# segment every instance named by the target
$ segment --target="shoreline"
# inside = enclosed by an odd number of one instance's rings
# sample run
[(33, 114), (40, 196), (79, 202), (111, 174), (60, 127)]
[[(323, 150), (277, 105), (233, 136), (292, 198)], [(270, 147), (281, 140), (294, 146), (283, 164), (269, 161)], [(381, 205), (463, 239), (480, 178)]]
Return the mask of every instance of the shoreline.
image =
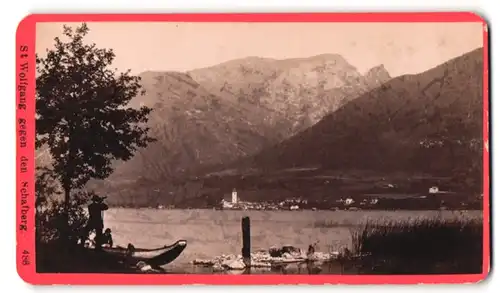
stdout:
[(272, 212), (392, 212), (407, 211), (430, 212), (465, 212), (470, 211), (477, 212), (481, 212), (484, 210), (482, 208), (478, 208), (449, 209), (408, 209), (404, 208), (398, 209), (382, 209), (384, 208), (377, 209), (373, 208), (367, 209), (363, 209), (359, 208), (355, 209), (337, 209), (339, 210), (331, 209), (300, 209), (296, 210), (282, 209), (273, 210), (275, 209), (228, 209), (206, 208), (165, 208), (149, 207), (141, 206), (137, 207), (117, 206), (109, 205), (110, 209), (138, 210), (177, 210), (175, 211), (183, 210), (193, 210), (226, 211), (239, 211)]

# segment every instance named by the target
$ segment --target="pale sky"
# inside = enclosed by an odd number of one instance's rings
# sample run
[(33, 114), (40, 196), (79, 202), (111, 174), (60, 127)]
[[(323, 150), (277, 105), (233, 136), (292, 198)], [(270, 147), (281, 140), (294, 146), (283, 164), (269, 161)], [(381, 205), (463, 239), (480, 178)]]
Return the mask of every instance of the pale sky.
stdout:
[[(185, 71), (215, 65), (229, 60), (253, 56), (281, 59), (311, 56), (328, 53), (340, 54), (362, 73), (382, 63), (393, 77), (403, 74), (419, 73), (482, 46), (483, 42), (483, 28), (481, 23), (281, 23), (202, 23), (130, 22), (113, 23), (93, 22), (88, 24), (90, 31), (87, 37), (87, 41), (96, 43), (98, 47), (113, 48), (116, 54), (114, 66), (121, 70), (131, 69), (135, 74), (148, 70), (157, 71)], [(53, 38), (62, 34), (62, 23), (38, 23), (37, 27), (36, 50), (39, 54), (54, 46)]]

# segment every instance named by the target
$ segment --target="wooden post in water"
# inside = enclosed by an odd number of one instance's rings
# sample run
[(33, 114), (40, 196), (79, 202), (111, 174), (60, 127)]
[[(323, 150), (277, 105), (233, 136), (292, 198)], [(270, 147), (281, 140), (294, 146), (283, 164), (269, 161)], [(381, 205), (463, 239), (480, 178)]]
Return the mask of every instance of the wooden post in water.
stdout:
[(242, 226), (242, 243), (243, 241), (242, 250), (242, 255), (244, 264), (249, 268), (251, 264), (251, 251), (250, 230), (250, 218), (248, 217), (243, 217), (241, 222)]

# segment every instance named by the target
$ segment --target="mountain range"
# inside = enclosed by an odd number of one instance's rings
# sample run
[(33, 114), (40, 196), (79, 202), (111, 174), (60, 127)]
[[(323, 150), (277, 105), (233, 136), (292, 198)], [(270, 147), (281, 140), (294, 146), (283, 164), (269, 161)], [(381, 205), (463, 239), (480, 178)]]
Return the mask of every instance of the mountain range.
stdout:
[(408, 171), (450, 174), (456, 168), (470, 166), (477, 157), (471, 157), (472, 153), (482, 154), (483, 90), (483, 53), (480, 48), (422, 73), (414, 75), (406, 75), (395, 78), (376, 89), (363, 94), (323, 118), (320, 122), (291, 138), (263, 151), (249, 160), (254, 167), (275, 169), (292, 167), (317, 166), (330, 169), (365, 169), (381, 171)]
[(382, 173), (399, 172), (451, 176), (460, 179), (473, 178), (469, 185), (476, 187), (479, 181), (482, 153), (482, 89), (483, 55), (481, 47), (420, 74), (391, 77), (382, 64), (362, 74), (338, 54), (325, 54), (311, 57), (280, 60), (256, 57), (233, 60), (213, 66), (185, 72), (145, 72), (139, 75), (146, 94), (131, 100), (131, 107), (146, 105), (153, 108), (149, 123), (151, 134), (159, 140), (140, 151), (128, 162), (115, 162), (115, 171), (106, 181), (92, 181), (88, 186), (104, 193), (115, 203), (147, 205), (174, 202), (181, 197), (197, 197), (211, 189), (229, 188), (206, 183), (202, 178), (208, 174), (248, 174), (249, 169), (263, 174), (293, 168), (311, 168), (342, 171), (368, 170)]
[[(473, 198), (482, 192), (483, 134), (483, 49), (477, 49), (421, 73), (396, 77), (374, 89), (352, 98), (336, 110), (332, 111), (312, 126), (254, 155), (245, 157), (222, 167), (207, 168), (200, 176), (199, 193), (208, 193), (220, 198), (220, 190), (227, 193), (233, 188), (238, 188), (246, 198), (261, 200), (278, 199), (288, 196), (304, 196), (324, 200), (328, 198), (349, 194), (353, 188), (358, 190), (360, 194), (373, 192), (375, 186), (388, 180), (404, 188), (393, 191), (400, 194), (423, 193), (433, 184), (464, 194), (466, 198)], [(419, 183), (414, 178), (430, 178)], [(358, 182), (346, 184), (346, 178)]]
[(277, 60), (252, 57), (230, 61), (212, 67), (194, 70), (186, 73), (174, 72), (145, 72), (139, 75), (146, 94), (134, 99), (130, 105), (134, 107), (145, 105), (153, 108), (149, 123), (152, 135), (159, 141), (143, 149), (131, 160), (126, 162), (117, 162), (114, 173), (107, 182), (131, 182), (139, 179), (150, 181), (178, 178), (192, 173), (204, 166), (222, 166), (243, 157), (253, 155), (266, 148), (276, 144), (313, 125), (326, 115), (357, 96), (384, 83), (390, 79), (389, 73), (382, 65), (375, 67), (363, 75), (339, 55), (330, 54), (300, 59)]

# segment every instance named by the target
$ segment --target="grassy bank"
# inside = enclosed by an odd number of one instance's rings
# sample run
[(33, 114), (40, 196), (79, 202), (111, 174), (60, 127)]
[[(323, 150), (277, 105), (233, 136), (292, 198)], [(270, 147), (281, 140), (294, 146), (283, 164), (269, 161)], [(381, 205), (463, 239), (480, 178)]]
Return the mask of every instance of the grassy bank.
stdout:
[(438, 217), (429, 219), (417, 219), (410, 221), (391, 221), (368, 223), (351, 231), (352, 244), (348, 255), (359, 255), (363, 257), (349, 262), (356, 267), (358, 271), (365, 274), (466, 274), (481, 273), (483, 259), (483, 229), (481, 220), (463, 219), (445, 220)]

